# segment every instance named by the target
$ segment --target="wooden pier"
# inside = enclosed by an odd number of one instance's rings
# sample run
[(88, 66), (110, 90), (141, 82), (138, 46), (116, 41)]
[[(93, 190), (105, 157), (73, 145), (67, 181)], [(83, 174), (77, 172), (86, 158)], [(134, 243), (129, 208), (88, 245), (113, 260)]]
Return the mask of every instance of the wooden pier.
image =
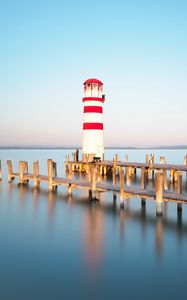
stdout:
[[(57, 176), (57, 165), (51, 158), (47, 162), (47, 167), (48, 171), (47, 175), (41, 175), (39, 171), (39, 162), (37, 161), (33, 163), (33, 173), (29, 173), (28, 167), (28, 163), (24, 161), (19, 162), (19, 172), (13, 172), (12, 163), (9, 159), (7, 162), (8, 170), (8, 180), (10, 183), (13, 179), (18, 178), (20, 184), (28, 184), (29, 181), (33, 181), (35, 189), (39, 187), (40, 183), (44, 182), (48, 184), (48, 190), (52, 191), (59, 186), (67, 186), (68, 195), (71, 195), (73, 189), (79, 188), (87, 189), (89, 192), (89, 200), (98, 200), (98, 192), (113, 192), (113, 198), (116, 199), (116, 195), (119, 194), (120, 203), (120, 207), (124, 207), (125, 200), (134, 197), (141, 198), (143, 206), (148, 199), (156, 200), (156, 215), (162, 215), (163, 211), (163, 202), (172, 202), (177, 204), (177, 209), (182, 211), (182, 204), (187, 204), (187, 195), (182, 194), (182, 172), (187, 172), (187, 165), (172, 165), (164, 163), (157, 164), (153, 163), (139, 163), (121, 162), (116, 159), (114, 161), (92, 162), (71, 162), (66, 158), (65, 166), (66, 166), (66, 177), (64, 178)], [(141, 168), (141, 186), (138, 188), (131, 187), (129, 179), (132, 175), (136, 174), (136, 168)], [(167, 178), (167, 174), (164, 170), (173, 170), (173, 181), (175, 179), (177, 186), (177, 191), (168, 191)], [(88, 173), (88, 180), (76, 179), (72, 176), (73, 171), (85, 172)], [(146, 183), (151, 177), (152, 181), (155, 176), (155, 190), (150, 190), (146, 189)], [(110, 171), (112, 175), (112, 184), (102, 182), (102, 175), (107, 175)], [(119, 182), (118, 184), (116, 179), (118, 175)], [(105, 172), (103, 172), (104, 168), (106, 168)], [(154, 177), (155, 170), (156, 172)]]

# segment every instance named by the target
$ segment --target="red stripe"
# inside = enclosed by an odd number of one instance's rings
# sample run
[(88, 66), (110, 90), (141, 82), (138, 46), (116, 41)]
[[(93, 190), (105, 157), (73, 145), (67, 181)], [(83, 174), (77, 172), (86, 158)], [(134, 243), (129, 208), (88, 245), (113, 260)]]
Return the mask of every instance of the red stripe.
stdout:
[(103, 123), (84, 123), (83, 126), (83, 130), (103, 130)]
[(98, 106), (85, 106), (84, 109), (84, 113), (103, 113), (102, 107)]
[(81, 100), (83, 100), (83, 102), (88, 101), (97, 101), (104, 102), (104, 98), (96, 97), (85, 97)]

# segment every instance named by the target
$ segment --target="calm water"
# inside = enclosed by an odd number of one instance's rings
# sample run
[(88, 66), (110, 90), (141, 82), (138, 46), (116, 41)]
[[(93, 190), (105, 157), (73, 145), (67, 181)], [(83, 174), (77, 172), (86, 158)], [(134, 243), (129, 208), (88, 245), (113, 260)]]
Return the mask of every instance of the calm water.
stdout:
[[(145, 210), (141, 208), (141, 201), (137, 198), (126, 200), (124, 210), (120, 210), (118, 198), (115, 204), (111, 193), (100, 193), (100, 202), (91, 204), (88, 200), (88, 191), (73, 190), (73, 196), (69, 198), (65, 187), (59, 187), (57, 194), (48, 194), (47, 185), (42, 184), (39, 191), (34, 191), (31, 183), (26, 187), (18, 187), (17, 179), (11, 184), (7, 183), (6, 159), (12, 159), (14, 168), (17, 169), (19, 160), (29, 161), (31, 167), (33, 161), (39, 160), (41, 173), (46, 174), (46, 159), (51, 158), (57, 162), (59, 176), (64, 176), (64, 162), (66, 154), (71, 154), (72, 150), (10, 150), (0, 152), (3, 170), (3, 180), (0, 186), (0, 299), (158, 299), (187, 299), (187, 206), (184, 205), (182, 215), (177, 214), (176, 204), (164, 204), (164, 215), (162, 219), (155, 217), (155, 202), (147, 201)], [(145, 151), (141, 150), (119, 151), (106, 150), (106, 159), (112, 159), (115, 153), (119, 154), (121, 159), (125, 158), (125, 153), (129, 153), (129, 161), (145, 161)], [(162, 150), (160, 151), (148, 151), (155, 153), (155, 160), (164, 155), (169, 163), (183, 163), (183, 157), (187, 151)], [(139, 185), (139, 173), (133, 184)], [(183, 182), (183, 191), (187, 193), (186, 183)]]

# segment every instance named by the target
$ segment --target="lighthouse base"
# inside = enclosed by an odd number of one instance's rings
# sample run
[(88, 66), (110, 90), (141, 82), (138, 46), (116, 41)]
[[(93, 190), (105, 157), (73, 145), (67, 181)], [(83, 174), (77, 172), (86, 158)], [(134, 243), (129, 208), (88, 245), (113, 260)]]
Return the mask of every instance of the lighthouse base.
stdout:
[(100, 157), (101, 161), (105, 160), (104, 159), (104, 152), (103, 154), (99, 154), (99, 155), (95, 153), (90, 153), (92, 154), (82, 154), (82, 161), (85, 162), (90, 162), (94, 160), (94, 157)]

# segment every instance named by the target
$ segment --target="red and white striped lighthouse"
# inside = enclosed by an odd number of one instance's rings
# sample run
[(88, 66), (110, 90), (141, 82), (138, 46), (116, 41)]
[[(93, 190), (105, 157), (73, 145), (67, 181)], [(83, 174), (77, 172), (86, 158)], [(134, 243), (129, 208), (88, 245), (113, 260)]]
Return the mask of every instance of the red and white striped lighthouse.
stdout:
[(82, 149), (83, 159), (84, 162), (87, 158), (89, 161), (93, 160), (93, 157), (100, 157), (103, 161), (104, 157), (104, 153), (103, 130), (103, 104), (105, 100), (105, 96), (102, 94), (103, 88), (103, 84), (100, 80), (94, 79), (89, 79), (84, 82), (84, 96), (83, 100), (84, 108), (83, 133), (83, 145)]

